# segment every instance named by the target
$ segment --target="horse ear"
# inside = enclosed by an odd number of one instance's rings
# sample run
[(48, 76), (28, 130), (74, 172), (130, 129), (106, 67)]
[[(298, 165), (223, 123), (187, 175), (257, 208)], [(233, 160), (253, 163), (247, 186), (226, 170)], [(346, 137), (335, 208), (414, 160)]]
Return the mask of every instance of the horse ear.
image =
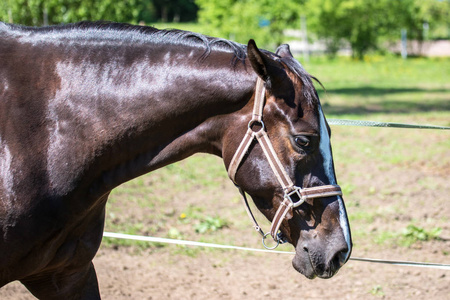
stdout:
[(258, 48), (254, 40), (250, 39), (248, 43), (247, 51), (247, 55), (250, 61), (251, 65), (254, 70), (258, 75), (260, 77), (265, 81), (267, 81), (269, 77), (268, 69), (269, 59), (269, 58), (264, 55)]
[(276, 54), (283, 58), (287, 58), (288, 57), (293, 58), (293, 56), (290, 50), (290, 48), (288, 44), (283, 44), (279, 46), (276, 51)]

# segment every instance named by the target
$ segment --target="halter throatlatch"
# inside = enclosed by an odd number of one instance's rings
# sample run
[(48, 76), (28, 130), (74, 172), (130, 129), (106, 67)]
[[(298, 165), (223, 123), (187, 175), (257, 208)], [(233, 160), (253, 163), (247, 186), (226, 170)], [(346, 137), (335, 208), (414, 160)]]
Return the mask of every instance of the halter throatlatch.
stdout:
[[(260, 145), (274, 173), (284, 192), (284, 198), (279, 207), (272, 221), (271, 229), (268, 233), (264, 233), (257, 222), (251, 211), (244, 191), (239, 187), (245, 206), (247, 212), (254, 224), (254, 228), (263, 236), (262, 242), (265, 248), (272, 249), (276, 248), (278, 244), (286, 242), (279, 231), (279, 229), (288, 212), (299, 206), (308, 199), (327, 197), (342, 195), (341, 188), (337, 185), (329, 185), (307, 188), (303, 188), (295, 186), (279, 159), (267, 134), (262, 118), (266, 91), (263, 80), (258, 77), (256, 88), (252, 118), (248, 125), (248, 129), (243, 139), (233, 157), (228, 168), (228, 174), (231, 180), (236, 184), (235, 177), (238, 169), (242, 161), (247, 154), (252, 143), (255, 139)], [(265, 243), (265, 238), (270, 234), (276, 243), (275, 247), (268, 247)]]

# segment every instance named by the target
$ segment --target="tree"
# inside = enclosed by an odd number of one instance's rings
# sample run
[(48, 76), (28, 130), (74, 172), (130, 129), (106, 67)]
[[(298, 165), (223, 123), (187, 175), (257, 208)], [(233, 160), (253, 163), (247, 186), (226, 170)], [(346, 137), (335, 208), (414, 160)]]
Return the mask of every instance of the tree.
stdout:
[(140, 21), (139, 16), (143, 8), (146, 1), (138, 0), (121, 1), (109, 0), (96, 1), (86, 0), (3, 0), (3, 9), (0, 10), (0, 20), (4, 21), (36, 26), (43, 25), (46, 18), (49, 24), (68, 23), (84, 20), (111, 20), (121, 22), (131, 22), (136, 23)]
[(17, 23), (25, 25), (39, 26), (45, 24), (71, 23), (86, 20), (104, 20), (120, 22), (137, 23), (141, 21), (152, 22), (166, 18), (175, 21), (190, 21), (195, 20), (198, 9), (193, 0), (130, 0), (126, 1), (106, 0), (100, 0), (96, 1), (88, 0), (0, 0), (0, 21)]
[(401, 23), (404, 28), (407, 29), (409, 38), (419, 40), (417, 41), (422, 41), (426, 39), (424, 27), (425, 26), (431, 31), (442, 25), (448, 30), (450, 26), (450, 0), (444, 0), (439, 1), (435, 0), (403, 0), (401, 9), (402, 13), (398, 16)]
[(277, 45), (283, 41), (283, 30), (290, 27), (298, 27), (299, 19), (299, 15), (302, 11), (303, 0), (280, 0), (276, 1), (268, 0), (196, 0), (199, 10), (199, 23), (203, 24), (208, 30), (207, 34), (231, 39), (243, 43), (247, 43), (250, 38), (255, 39), (259, 45), (269, 46), (273, 46)]
[(343, 42), (348, 42), (352, 49), (354, 57), (361, 58), (370, 50), (379, 48), (380, 39), (390, 39), (399, 40), (400, 31), (403, 27), (408, 30), (408, 37), (423, 41), (423, 25), (426, 21), (430, 26), (446, 23), (448, 29), (450, 0), (400, 0), (396, 1), (386, 0), (369, 1), (365, 0), (308, 0), (307, 5), (309, 28), (321, 38), (325, 39), (329, 53), (335, 54)]
[(391, 14), (394, 4), (402, 1), (377, 0), (377, 1), (355, 0), (308, 0), (309, 26), (320, 37), (325, 39), (329, 50), (332, 55), (335, 54), (343, 42), (348, 42), (353, 50), (353, 55), (361, 59), (368, 50), (377, 49), (379, 37), (385, 35), (388, 30), (396, 26), (394, 15)]
[(194, 0), (152, 0), (156, 11), (156, 19), (166, 23), (171, 21), (175, 23), (196, 20), (198, 8)]

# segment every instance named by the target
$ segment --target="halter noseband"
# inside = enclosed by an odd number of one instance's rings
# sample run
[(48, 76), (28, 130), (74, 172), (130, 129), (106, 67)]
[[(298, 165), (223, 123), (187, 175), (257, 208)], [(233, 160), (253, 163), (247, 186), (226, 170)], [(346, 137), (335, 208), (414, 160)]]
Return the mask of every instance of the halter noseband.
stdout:
[[(248, 125), (248, 129), (241, 143), (235, 153), (228, 168), (228, 174), (231, 180), (236, 184), (235, 177), (238, 169), (242, 161), (247, 154), (252, 143), (255, 139), (260, 145), (278, 181), (282, 187), (284, 192), (284, 199), (280, 205), (272, 221), (271, 229), (268, 233), (264, 233), (257, 222), (251, 211), (244, 191), (238, 186), (240, 192), (243, 198), (246, 210), (254, 224), (254, 228), (263, 236), (262, 241), (264, 246), (268, 249), (274, 249), (281, 243), (286, 242), (279, 229), (288, 212), (293, 209), (301, 205), (305, 200), (310, 199), (342, 195), (341, 188), (337, 185), (326, 185), (308, 188), (302, 188), (294, 185), (280, 161), (266, 132), (262, 117), (264, 106), (266, 90), (262, 79), (258, 77), (256, 85), (255, 97), (252, 118)], [(265, 239), (269, 233), (277, 244), (273, 247), (268, 247), (265, 243)]]

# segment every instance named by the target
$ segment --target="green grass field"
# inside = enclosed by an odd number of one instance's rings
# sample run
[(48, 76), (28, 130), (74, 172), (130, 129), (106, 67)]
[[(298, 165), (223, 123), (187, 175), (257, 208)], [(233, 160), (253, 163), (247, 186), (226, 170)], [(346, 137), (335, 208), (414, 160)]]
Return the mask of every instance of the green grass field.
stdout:
[(436, 117), (436, 122), (444, 122), (439, 124), (448, 125), (450, 120), (444, 116), (439, 119), (439, 113), (447, 113), (450, 109), (449, 96), (450, 62), (449, 58), (424, 59), (426, 58), (404, 60), (390, 56), (386, 57), (375, 56), (367, 58), (363, 61), (356, 61), (349, 58), (342, 58), (332, 61), (321, 58), (314, 58), (309, 62), (304, 63), (304, 67), (312, 74), (322, 81), (328, 93), (321, 93), (322, 103), (331, 105), (327, 109), (328, 117), (366, 118), (367, 116), (386, 121), (400, 121), (409, 119), (413, 121), (429, 117)]
[[(449, 215), (445, 208), (450, 166), (450, 140), (448, 131), (351, 127), (347, 126), (332, 126), (332, 139), (337, 176), (344, 190), (347, 208), (349, 213), (356, 253), (363, 253), (381, 247), (412, 247), (417, 244), (438, 243), (440, 238), (450, 236)], [(252, 230), (237, 192), (228, 179), (221, 159), (205, 155), (196, 155), (187, 160), (177, 163), (125, 184), (113, 192), (107, 205), (107, 217), (105, 230), (118, 232), (250, 246), (259, 246), (259, 238)], [(332, 60), (315, 56), (303, 66), (320, 80), (328, 91), (319, 91), (327, 118), (338, 118), (443, 125), (450, 126), (450, 59), (414, 59), (404, 60), (394, 57), (383, 57), (373, 56), (362, 62), (344, 58)], [(155, 251), (164, 246), (109, 239), (104, 239), (104, 246), (137, 245), (141, 247), (153, 247)], [(202, 250), (179, 247), (174, 250), (178, 253), (194, 254)], [(449, 250), (438, 249), (439, 255), (447, 255)], [(268, 229), (268, 223), (263, 221), (263, 226)]]

